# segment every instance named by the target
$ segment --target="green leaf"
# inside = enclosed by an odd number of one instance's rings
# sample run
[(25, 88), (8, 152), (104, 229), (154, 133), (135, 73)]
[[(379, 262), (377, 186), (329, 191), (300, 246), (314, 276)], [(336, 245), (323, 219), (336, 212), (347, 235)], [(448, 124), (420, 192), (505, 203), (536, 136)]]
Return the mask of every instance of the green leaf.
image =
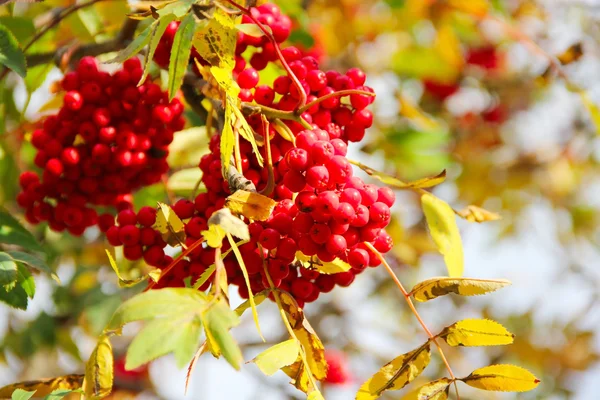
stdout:
[(29, 298), (33, 299), (36, 290), (35, 283), (33, 277), (30, 272), (24, 264), (19, 263), (17, 266), (18, 268), (18, 285), (21, 286)]
[(32, 93), (40, 87), (45, 81), (49, 72), (54, 68), (54, 64), (50, 62), (49, 63), (36, 66), (28, 69), (27, 77), (25, 79), (25, 85), (28, 93)]
[(168, 88), (170, 101), (174, 98), (183, 81), (183, 78), (188, 66), (189, 62), (192, 45), (192, 41), (195, 31), (196, 24), (194, 14), (190, 12), (182, 21), (174, 37), (169, 66), (169, 75)]
[(58, 277), (44, 261), (37, 257), (30, 254), (18, 251), (7, 251), (6, 253), (10, 255), (15, 261), (19, 261), (24, 263), (35, 269), (48, 274), (57, 282), (60, 283), (60, 281)]
[(17, 309), (26, 310), (28, 305), (28, 297), (27, 293), (24, 288), (18, 285), (8, 292), (4, 287), (0, 287), (0, 301), (5, 303), (12, 307)]
[(149, 43), (151, 38), (151, 34), (158, 23), (159, 22), (155, 21), (140, 33), (126, 48), (122, 50), (112, 59), (106, 62), (109, 63), (121, 63), (133, 56), (137, 54)]
[(168, 14), (153, 23), (154, 28), (151, 35), (149, 47), (147, 52), (146, 52), (144, 64), (144, 72), (138, 84), (139, 87), (145, 80), (149, 72), (151, 61), (153, 60), (156, 49), (163, 35), (170, 23), (174, 21), (177, 17), (173, 14)]
[(243, 357), (240, 348), (233, 338), (229, 331), (233, 327), (239, 324), (239, 316), (233, 311), (223, 302), (219, 302), (206, 311), (203, 317), (203, 321), (215, 342), (218, 346), (225, 359), (238, 371), (243, 360)]
[(0, 25), (3, 25), (10, 30), (10, 31), (19, 42), (19, 43), (23, 43), (31, 38), (36, 32), (34, 24), (31, 18), (16, 16), (13, 15), (9, 16), (0, 16)]
[(0, 251), (0, 286), (4, 286), (9, 285), (13, 283), (17, 280), (17, 265), (13, 259), (9, 254)]
[(179, 368), (185, 366), (191, 359), (200, 344), (200, 340), (202, 331), (202, 325), (199, 315), (192, 318), (187, 317), (183, 318), (157, 319), (147, 324), (137, 336), (133, 340), (127, 351), (125, 368), (128, 370), (134, 369), (148, 362), (174, 351), (176, 362)]
[(0, 64), (4, 65), (18, 74), (22, 77), (25, 78), (27, 72), (26, 61), (23, 51), (21, 49), (17, 40), (11, 32), (6, 26), (0, 24)]
[(263, 373), (270, 376), (282, 368), (289, 365), (293, 364), (296, 360), (300, 351), (300, 345), (298, 341), (294, 339), (291, 339), (274, 345), (258, 355), (252, 360)]
[(12, 394), (11, 400), (29, 400), (35, 393), (35, 391), (33, 391), (29, 392), (22, 389), (16, 389)]
[(43, 252), (43, 249), (31, 233), (26, 230), (21, 224), (4, 209), (0, 208), (0, 243), (2, 243), (18, 245), (25, 248)]
[(197, 314), (203, 312), (208, 300), (205, 294), (196, 290), (187, 288), (167, 288), (149, 291), (139, 294), (130, 299), (124, 303), (118, 308), (109, 324), (108, 329), (118, 329), (129, 322), (153, 319), (172, 319), (192, 314)]

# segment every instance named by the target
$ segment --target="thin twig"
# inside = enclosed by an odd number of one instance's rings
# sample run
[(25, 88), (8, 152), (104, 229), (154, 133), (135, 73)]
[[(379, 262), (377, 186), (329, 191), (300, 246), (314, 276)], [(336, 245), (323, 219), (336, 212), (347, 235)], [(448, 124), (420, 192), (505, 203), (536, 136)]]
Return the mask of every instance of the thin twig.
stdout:
[(456, 383), (456, 378), (442, 349), (440, 344), (439, 344), (435, 335), (433, 335), (425, 323), (416, 309), (409, 294), (404, 287), (392, 269), (383, 256), (372, 244), (365, 242), (365, 244), (381, 261), (390, 276), (402, 293), (409, 307), (427, 335), (430, 341), (434, 343), (438, 349), (441, 358), (450, 376), (454, 383), (457, 397), (460, 400), (460, 397), (458, 391), (458, 387)]
[(304, 106), (299, 108), (296, 112), (296, 114), (300, 115), (308, 110), (312, 107), (328, 99), (335, 97), (339, 97), (356, 94), (357, 95), (361, 95), (373, 97), (376, 95), (374, 93), (362, 90), (352, 89), (342, 90), (333, 92), (318, 98), (309, 103)]

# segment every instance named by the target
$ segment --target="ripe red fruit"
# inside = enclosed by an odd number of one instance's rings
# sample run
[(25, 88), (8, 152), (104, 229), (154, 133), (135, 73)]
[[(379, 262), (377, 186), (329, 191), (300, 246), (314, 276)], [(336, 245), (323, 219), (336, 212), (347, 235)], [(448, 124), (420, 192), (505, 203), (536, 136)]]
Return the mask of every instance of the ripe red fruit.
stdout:
[(324, 166), (313, 166), (308, 169), (306, 173), (306, 183), (310, 186), (314, 187), (316, 189), (325, 189), (329, 182), (329, 173), (328, 169)]
[(302, 278), (298, 278), (292, 282), (291, 287), (291, 291), (294, 296), (295, 297), (303, 300), (309, 297), (312, 293), (315, 288), (314, 284), (307, 280)]
[(126, 246), (133, 246), (138, 244), (140, 239), (140, 229), (133, 225), (128, 225), (119, 228), (119, 237), (121, 242)]
[(279, 243), (280, 239), (280, 235), (279, 232), (272, 228), (268, 228), (263, 230), (258, 240), (262, 247), (268, 250), (275, 249)]
[(259, 75), (256, 69), (252, 68), (247, 68), (238, 75), (237, 81), (241, 89), (251, 89), (255, 87), (258, 83), (259, 79)]
[(83, 106), (83, 99), (80, 93), (76, 91), (70, 91), (65, 94), (64, 99), (65, 100), (63, 100), (66, 107), (70, 110), (75, 111), (80, 110)]
[(144, 206), (138, 211), (137, 218), (137, 222), (141, 225), (146, 227), (150, 227), (155, 224), (156, 218), (156, 210), (153, 208), (148, 206)]
[(130, 209), (126, 209), (119, 212), (117, 216), (117, 221), (120, 226), (131, 225), (135, 225), (137, 221), (137, 217), (134, 211)]
[(325, 358), (328, 365), (328, 369), (326, 379), (325, 377), (325, 382), (335, 385), (342, 385), (351, 382), (351, 375), (348, 369), (348, 362), (344, 354), (340, 352), (332, 350), (327, 349), (325, 352)]

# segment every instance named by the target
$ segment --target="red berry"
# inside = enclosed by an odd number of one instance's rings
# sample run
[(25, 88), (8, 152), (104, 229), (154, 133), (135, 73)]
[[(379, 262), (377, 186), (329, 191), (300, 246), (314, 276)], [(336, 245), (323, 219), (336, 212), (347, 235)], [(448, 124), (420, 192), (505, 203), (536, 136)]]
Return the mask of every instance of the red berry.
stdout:
[(128, 225), (126, 226), (120, 227), (119, 232), (119, 237), (121, 242), (126, 246), (131, 246), (139, 244), (140, 234), (140, 229), (133, 225)]
[(261, 233), (258, 240), (262, 247), (268, 250), (271, 250), (276, 248), (280, 241), (280, 235), (278, 231), (274, 229), (268, 228)]
[(327, 168), (323, 166), (313, 166), (308, 169), (306, 173), (306, 183), (316, 189), (322, 189), (326, 188), (329, 182), (329, 172)]
[(252, 68), (248, 68), (241, 72), (238, 76), (237, 81), (241, 89), (251, 89), (255, 87), (258, 83), (259, 79), (259, 75), (256, 69)]
[(76, 111), (81, 109), (83, 106), (83, 99), (80, 93), (76, 91), (70, 91), (65, 94), (64, 99), (65, 100), (63, 100), (66, 107), (70, 110)]
[(156, 210), (153, 208), (148, 206), (144, 206), (138, 211), (137, 218), (137, 222), (141, 225), (146, 227), (150, 227), (155, 224), (156, 218)]
[(137, 217), (134, 211), (130, 209), (126, 209), (119, 212), (117, 216), (117, 221), (119, 225), (119, 226), (134, 225), (135, 225), (137, 221)]

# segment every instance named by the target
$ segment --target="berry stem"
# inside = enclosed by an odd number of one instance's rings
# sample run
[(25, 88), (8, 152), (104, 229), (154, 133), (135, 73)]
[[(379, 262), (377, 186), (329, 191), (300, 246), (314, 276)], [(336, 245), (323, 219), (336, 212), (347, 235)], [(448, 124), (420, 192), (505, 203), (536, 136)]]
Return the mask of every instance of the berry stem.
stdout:
[(151, 281), (147, 288), (144, 291), (150, 290), (165, 276), (178, 264), (178, 262), (188, 255), (203, 243), (204, 239), (200, 238), (192, 244), (186, 249), (165, 268), (161, 273), (156, 282), (155, 281)]
[(261, 118), (263, 125), (263, 129), (265, 142), (266, 158), (266, 163), (268, 174), (268, 180), (267, 184), (260, 193), (265, 196), (270, 196), (275, 188), (273, 166), (271, 149), (270, 140), (269, 127), (269, 123), (265, 116), (261, 114)]
[(438, 349), (441, 358), (454, 384), (456, 392), (457, 399), (460, 399), (456, 382), (456, 378), (444, 353), (435, 335), (433, 335), (421, 317), (413, 303), (409, 292), (407, 292), (403, 285), (383, 256), (371, 243), (365, 242), (364, 243), (381, 261), (390, 276), (402, 293), (409, 307), (427, 335), (430, 341), (434, 343)]
[(254, 17), (248, 8), (246, 8), (232, 0), (225, 0), (230, 4), (241, 11), (245, 15), (254, 23), (258, 26), (267, 38), (273, 45), (279, 59), (284, 69), (296, 87), (300, 96), (298, 108), (302, 108), (306, 104), (307, 96), (301, 83), (289, 66), (282, 53), (279, 45), (270, 31), (265, 28), (263, 24)]
[(353, 89), (349, 89), (347, 90), (342, 90), (331, 93), (318, 98), (311, 102), (299, 108), (296, 112), (296, 114), (300, 115), (308, 110), (312, 107), (330, 98), (339, 97), (356, 94), (357, 95), (363, 95), (373, 97), (376, 95), (370, 92), (361, 90)]

